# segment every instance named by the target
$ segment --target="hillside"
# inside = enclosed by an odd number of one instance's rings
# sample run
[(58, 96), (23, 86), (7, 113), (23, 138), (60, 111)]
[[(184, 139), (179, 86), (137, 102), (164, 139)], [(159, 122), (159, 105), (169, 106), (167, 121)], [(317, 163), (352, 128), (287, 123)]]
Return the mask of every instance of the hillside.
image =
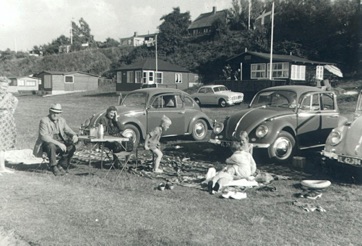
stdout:
[(77, 52), (67, 53), (55, 55), (50, 55), (42, 57), (27, 56), (23, 58), (0, 61), (0, 70), (2, 75), (10, 77), (15, 76), (24, 76), (40, 72), (45, 70), (54, 71), (82, 71), (101, 76), (109, 70), (111, 69), (112, 65), (117, 63), (122, 57), (128, 54), (134, 48), (126, 47), (113, 47), (111, 48), (95, 49), (85, 50)]

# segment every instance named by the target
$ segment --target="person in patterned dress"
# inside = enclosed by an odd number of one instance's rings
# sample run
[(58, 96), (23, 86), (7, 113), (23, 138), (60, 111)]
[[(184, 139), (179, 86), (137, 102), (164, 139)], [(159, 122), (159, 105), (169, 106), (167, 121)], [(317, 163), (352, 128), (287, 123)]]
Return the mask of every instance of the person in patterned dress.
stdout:
[(10, 80), (5, 77), (0, 77), (0, 173), (14, 173), (5, 167), (5, 151), (9, 150), (15, 147), (16, 137), (16, 129), (15, 120), (13, 116), (18, 103), (18, 99), (14, 96), (11, 93), (7, 92)]

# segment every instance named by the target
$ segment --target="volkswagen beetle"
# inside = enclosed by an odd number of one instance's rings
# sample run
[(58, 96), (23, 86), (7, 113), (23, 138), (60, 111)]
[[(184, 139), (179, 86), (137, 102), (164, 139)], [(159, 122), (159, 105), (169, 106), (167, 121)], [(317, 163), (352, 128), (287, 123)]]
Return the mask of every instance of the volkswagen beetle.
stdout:
[(226, 118), (223, 123), (216, 123), (214, 127), (212, 141), (227, 147), (232, 140), (238, 139), (241, 131), (246, 131), (249, 137), (249, 141), (253, 144), (255, 148), (267, 150), (268, 157), (278, 162), (283, 162), (287, 161), (292, 157), (296, 150), (318, 147), (322, 148), (331, 130), (338, 125), (339, 117), (339, 110), (337, 104), (337, 98), (334, 92), (320, 89), (315, 87), (307, 86), (289, 85), (291, 86), (279, 86), (267, 88), (262, 90), (255, 95), (250, 104), (248, 109), (242, 110)]
[[(164, 136), (172, 136), (191, 135), (194, 140), (204, 140), (208, 135), (208, 130), (212, 130), (212, 123), (208, 116), (202, 111), (197, 103), (185, 92), (181, 90), (170, 88), (148, 88), (135, 90), (126, 95), (119, 106), (116, 106), (119, 116), (120, 123), (124, 125), (125, 130), (122, 134), (127, 137), (133, 137), (135, 144), (145, 139), (146, 134), (161, 124), (160, 123), (161, 118), (164, 114), (172, 120), (172, 124), (168, 130), (164, 132)], [(101, 117), (105, 114), (104, 110), (94, 115), (83, 123), (81, 127), (82, 134), (89, 134), (91, 128), (97, 126)]]
[(336, 128), (332, 130), (326, 141), (325, 149), (322, 151), (322, 155), (328, 159), (335, 160), (340, 163), (349, 165), (362, 167), (362, 91), (360, 91), (357, 102), (355, 113), (352, 121), (347, 121)]

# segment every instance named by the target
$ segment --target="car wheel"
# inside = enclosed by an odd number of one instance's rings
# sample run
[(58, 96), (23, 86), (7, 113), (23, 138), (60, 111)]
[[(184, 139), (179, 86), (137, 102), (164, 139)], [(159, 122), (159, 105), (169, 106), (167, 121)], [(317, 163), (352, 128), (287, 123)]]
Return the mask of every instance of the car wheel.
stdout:
[(137, 147), (140, 141), (140, 133), (137, 127), (133, 125), (129, 124), (127, 124), (126, 126), (125, 124), (125, 129), (122, 133), (122, 135), (128, 138), (131, 138), (132, 136), (133, 142), (133, 146)]
[(224, 99), (220, 99), (219, 102), (219, 106), (224, 108), (225, 107), (227, 106), (226, 101)]
[(208, 132), (208, 128), (206, 122), (204, 120), (200, 119), (199, 119), (195, 121), (192, 128), (192, 135), (193, 139), (197, 141), (204, 140), (206, 137)]
[(289, 133), (285, 131), (281, 131), (277, 138), (269, 148), (269, 157), (273, 159), (278, 162), (285, 162), (290, 160), (293, 155), (295, 144), (295, 140), (293, 136)]
[(200, 106), (201, 106), (201, 103), (199, 99), (197, 98), (194, 99), (196, 103)]

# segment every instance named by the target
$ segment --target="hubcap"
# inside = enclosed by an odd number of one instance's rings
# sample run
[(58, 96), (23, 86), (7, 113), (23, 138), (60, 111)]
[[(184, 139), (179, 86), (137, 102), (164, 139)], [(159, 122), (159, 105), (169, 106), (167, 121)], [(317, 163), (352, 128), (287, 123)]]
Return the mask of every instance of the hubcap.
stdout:
[(275, 142), (273, 147), (273, 151), (276, 157), (280, 159), (285, 159), (289, 157), (292, 151), (292, 145), (288, 138), (283, 137), (279, 137)]
[(195, 130), (194, 130), (196, 134), (198, 137), (202, 137), (205, 133), (205, 128), (203, 124), (201, 123), (197, 123), (195, 126)]

